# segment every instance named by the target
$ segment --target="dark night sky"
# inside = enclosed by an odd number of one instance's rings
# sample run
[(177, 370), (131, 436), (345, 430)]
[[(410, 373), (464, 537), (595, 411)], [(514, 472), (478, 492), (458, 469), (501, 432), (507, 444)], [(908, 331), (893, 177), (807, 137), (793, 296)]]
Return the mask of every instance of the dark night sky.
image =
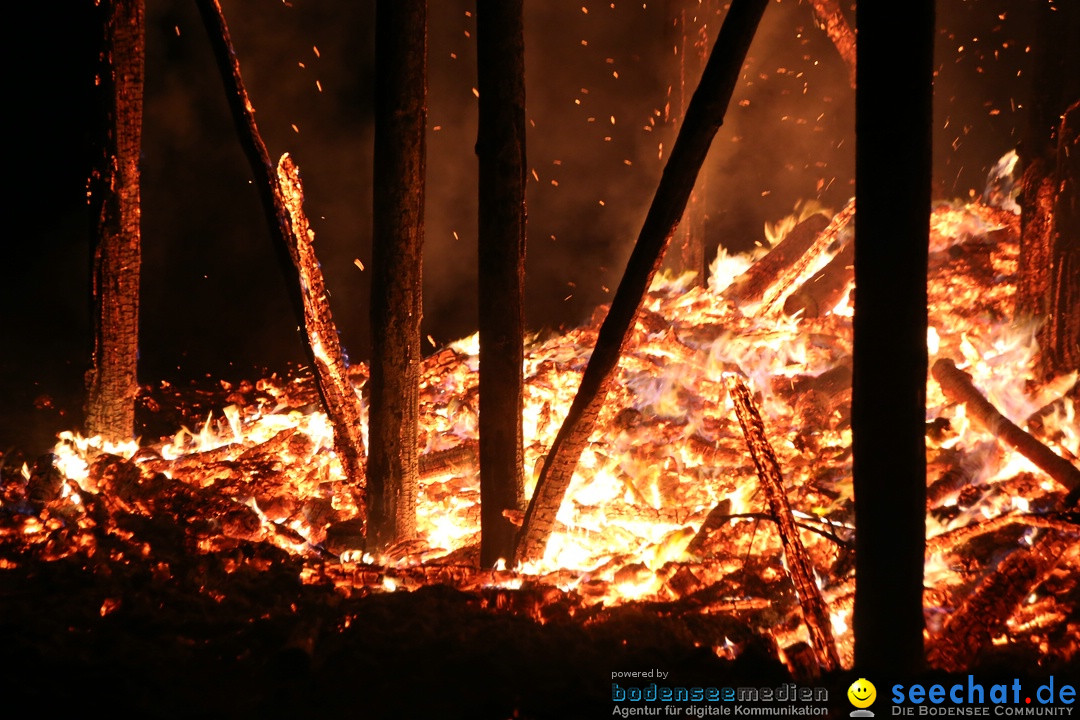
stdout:
[[(182, 0), (149, 2), (143, 170), (142, 382), (181, 381), (205, 375), (237, 379), (303, 359), (300, 341), (258, 201), (231, 123), (211, 53), (193, 4)], [(600, 2), (527, 1), (528, 157), (537, 177), (529, 185), (527, 321), (532, 329), (573, 326), (610, 298), (662, 169), (657, 144), (668, 150), (675, 135), (663, 112), (675, 70), (664, 2)], [(6, 116), (16, 128), (8, 138), (9, 166), (8, 249), (0, 271), (0, 442), (42, 450), (54, 432), (80, 423), (79, 402), (88, 345), (88, 227), (83, 190), (90, 163), (91, 91), (95, 40), (89, 0), (79, 0), (58, 11), (49, 3), (24, 3), (27, 14), (5, 49), (12, 84)], [(272, 156), (289, 150), (303, 169), (308, 209), (342, 338), (353, 360), (366, 358), (368, 274), (353, 263), (370, 264), (372, 2), (333, 0), (222, 0), (259, 124)], [(837, 54), (812, 21), (808, 3), (784, 0), (771, 6), (753, 47), (745, 78), (709, 158), (708, 242), (742, 250), (762, 237), (763, 222), (778, 220), (800, 199), (815, 198), (836, 208), (852, 193), (853, 97)], [(475, 324), (475, 24), (471, 2), (436, 0), (429, 4), (429, 125), (424, 329), (439, 345), (472, 332)], [(1029, 29), (1022, 9), (1034, 0), (940, 0), (934, 180), (940, 197), (964, 197), (982, 186), (989, 165), (1015, 144), (1022, 122), (1023, 72)]]

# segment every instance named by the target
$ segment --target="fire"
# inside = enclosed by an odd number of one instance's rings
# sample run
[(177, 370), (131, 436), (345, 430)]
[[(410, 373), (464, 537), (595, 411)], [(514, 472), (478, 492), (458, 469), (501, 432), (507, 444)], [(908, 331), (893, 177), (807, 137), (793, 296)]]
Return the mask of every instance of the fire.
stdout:
[[(524, 584), (556, 587), (587, 605), (698, 598), (705, 612), (741, 612), (785, 643), (806, 639), (772, 526), (724, 386), (726, 373), (740, 375), (755, 394), (826, 602), (844, 662), (851, 662), (852, 532), (849, 384), (828, 385), (826, 372), (842, 374), (851, 352), (851, 308), (847, 297), (822, 318), (785, 317), (782, 297), (765, 307), (735, 307), (721, 293), (753, 260), (721, 253), (712, 266), (708, 289), (687, 287), (686, 278), (659, 278), (638, 318), (635, 335), (557, 518), (556, 530), (541, 561), (517, 568), (474, 569), (479, 536), (479, 481), (476, 457), (478, 340), (474, 334), (430, 356), (422, 376), (418, 539), (376, 557), (364, 551), (354, 498), (335, 454), (331, 424), (315, 406), (311, 377), (264, 379), (207, 417), (195, 431), (184, 427), (162, 441), (118, 446), (62, 432), (52, 462), (62, 487), (33, 510), (18, 510), (4, 515), (0, 548), (33, 546), (44, 559), (94, 551), (94, 524), (107, 512), (152, 513), (164, 494), (207, 505), (175, 504), (201, 552), (213, 552), (239, 540), (268, 543), (300, 561), (304, 583), (333, 583), (342, 593), (395, 592), (429, 582), (516, 589)], [(1017, 251), (1015, 217), (977, 205), (941, 205), (932, 215), (930, 358), (952, 357), (996, 406), (1020, 424), (1039, 411), (1043, 441), (1066, 458), (1080, 455), (1075, 406), (1069, 394), (1078, 373), (1033, 388), (1034, 327), (1010, 318)], [(945, 397), (932, 379), (928, 381), (927, 420), (935, 428), (927, 445), (933, 482), (948, 470), (966, 474), (966, 481), (931, 508), (927, 527), (931, 537), (978, 522), (1048, 506), (1043, 497), (1059, 491), (1023, 457), (999, 444)], [(527, 495), (577, 388), (603, 312), (561, 337), (533, 338), (527, 347), (524, 434)], [(927, 556), (928, 611), (932, 619), (966, 580), (947, 560), (946, 545)], [(4, 508), (41, 479), (24, 467), (22, 488), (4, 488)], [(359, 389), (367, 378), (365, 367), (353, 367), (350, 378)], [(714, 509), (720, 521), (708, 532), (701, 530)], [(111, 613), (120, 601), (106, 600), (100, 614)], [(829, 259), (826, 255), (803, 273), (806, 278)], [(5, 567), (20, 551), (0, 553)]]

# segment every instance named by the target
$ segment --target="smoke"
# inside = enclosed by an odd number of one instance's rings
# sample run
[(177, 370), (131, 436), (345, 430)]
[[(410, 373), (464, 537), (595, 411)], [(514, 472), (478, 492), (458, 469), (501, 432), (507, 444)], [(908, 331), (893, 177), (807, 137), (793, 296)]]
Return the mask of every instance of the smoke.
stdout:
[[(300, 335), (257, 196), (225, 102), (222, 84), (194, 4), (180, 0), (148, 3), (146, 103), (143, 150), (142, 380), (251, 376), (259, 366), (277, 370), (304, 357)], [(546, 1), (525, 3), (528, 135), (527, 324), (534, 330), (576, 325), (612, 297), (676, 135), (669, 108), (677, 78), (670, 0)], [(301, 168), (319, 255), (344, 344), (354, 360), (366, 360), (369, 344), (368, 311), (369, 271), (371, 252), (373, 2), (222, 0), (262, 134), (274, 158), (289, 151)], [(716, 138), (703, 175), (710, 260), (719, 245), (738, 252), (761, 240), (763, 224), (777, 220), (806, 198), (839, 208), (853, 192), (853, 97), (842, 62), (803, 1), (771, 2), (724, 124)], [(52, 368), (44, 386), (77, 388), (88, 358), (84, 180), (93, 115), (88, 84), (96, 46), (89, 3), (76, 14), (39, 12), (9, 66), (23, 68), (47, 46), (64, 70), (44, 77), (26, 71), (24, 142), (16, 141), (17, 166), (28, 167), (24, 208), (44, 207), (2, 282), (6, 308), (25, 308), (10, 326), (22, 338), (43, 337), (25, 347), (6, 342), (3, 367)], [(424, 331), (439, 345), (474, 331), (476, 320), (476, 173), (475, 20), (472, 1), (438, 0), (429, 3), (429, 118)], [(1025, 47), (1035, 41), (1024, 8), (1001, 0), (939, 0), (935, 115), (935, 178), (940, 196), (953, 197), (980, 191), (990, 165), (1017, 142), (1029, 80)], [(726, 3), (701, 2), (698, 21), (715, 38)]]

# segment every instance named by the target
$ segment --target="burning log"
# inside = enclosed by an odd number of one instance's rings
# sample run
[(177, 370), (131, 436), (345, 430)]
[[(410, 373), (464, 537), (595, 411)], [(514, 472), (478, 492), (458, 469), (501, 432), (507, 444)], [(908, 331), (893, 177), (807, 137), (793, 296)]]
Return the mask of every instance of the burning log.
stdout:
[(845, 356), (833, 367), (815, 376), (778, 377), (774, 379), (773, 390), (789, 398), (793, 398), (808, 392), (817, 392), (831, 400), (846, 393), (850, 392), (852, 377), (852, 361), (850, 356)]
[[(333, 427), (335, 448), (339, 454), (345, 476), (355, 493), (359, 490), (364, 473), (364, 444), (361, 428), (359, 399), (347, 375), (347, 369), (337, 330), (332, 318), (323, 276), (312, 246), (314, 235), (302, 206), (303, 194), (298, 167), (286, 153), (278, 162), (278, 193), (283, 197), (291, 222), (290, 252), (299, 279), (303, 300), (305, 328), (314, 362), (315, 376), (324, 407)], [(362, 513), (364, 506), (358, 503)]]
[(741, 275), (724, 291), (723, 296), (728, 300), (738, 305), (760, 301), (782, 272), (789, 268), (811, 248), (815, 240), (828, 224), (828, 220), (821, 214), (815, 213), (791, 229), (766, 255), (757, 261)]
[(767, 255), (756, 262), (724, 292), (724, 297), (737, 304), (761, 301), (766, 308), (776, 301), (802, 274), (810, 263), (838, 239), (841, 231), (854, 216), (856, 203), (853, 198), (827, 224), (821, 215), (815, 215), (799, 224), (775, 247)]
[(649, 210), (608, 313), (604, 321), (577, 394), (544, 463), (515, 548), (515, 563), (537, 559), (543, 554), (559, 508), (586, 443), (593, 429), (620, 357), (628, 343), (643, 298), (660, 265), (665, 249), (684, 211), (700, 167), (722, 122), (756, 29), (767, 5), (767, 0), (734, 0), (725, 18), (698, 87), (693, 96)]
[(848, 69), (849, 83), (852, 89), (856, 87), (855, 79), (856, 57), (856, 36), (846, 19), (839, 1), (835, 0), (810, 0), (817, 23), (826, 33), (833, 43)]
[(728, 387), (748, 449), (752, 456), (771, 512), (776, 521), (784, 550), (786, 563), (798, 595), (809, 634), (819, 665), (829, 672), (841, 667), (832, 632), (828, 610), (814, 580), (813, 569), (799, 535), (785, 491), (782, 473), (775, 455), (765, 433), (764, 424), (754, 404), (750, 391), (738, 376), (729, 374)]
[(932, 555), (952, 550), (976, 538), (1014, 524), (1034, 528), (1048, 529), (1064, 533), (1075, 531), (1077, 527), (1077, 519), (1074, 512), (1070, 518), (1069, 513), (1039, 514), (1016, 514), (1010, 513), (956, 528), (928, 538), (926, 545), (927, 554)]
[(803, 318), (820, 317), (833, 308), (843, 296), (854, 275), (854, 243), (848, 242), (827, 265), (815, 274), (786, 299), (783, 309), (785, 314), (790, 316), (802, 311)]
[[(360, 434), (358, 398), (348, 379), (336, 329), (332, 320), (321, 274), (311, 246), (312, 233), (302, 209), (302, 193), (298, 170), (287, 154), (282, 157), (275, 171), (254, 119), (254, 109), (243, 83), (238, 61), (219, 0), (199, 0), (198, 5), (217, 59), (238, 133), (252, 169), (279, 252), (291, 260), (293, 272), (287, 271), (294, 301), (300, 309), (308, 340), (307, 347), (316, 370), (316, 378), (323, 404), (334, 427), (335, 442), (347, 480), (358, 494), (363, 474), (363, 442)], [(363, 514), (365, 506), (357, 496), (357, 503)]]
[(142, 127), (145, 39), (145, 6), (143, 0), (113, 0), (105, 4), (105, 47), (102, 53), (103, 65), (98, 74), (105, 107), (102, 155), (90, 178), (90, 199), (96, 224), (92, 252), (93, 344), (91, 367), (86, 374), (86, 431), (89, 436), (99, 434), (114, 442), (133, 438), (135, 397), (138, 391), (137, 372), (140, 266), (141, 262), (139, 159)]
[(1011, 616), (1018, 606), (1038, 585), (1042, 583), (1067, 552), (1074, 552), (1078, 545), (1074, 536), (1071, 540), (1056, 533), (1048, 533), (1029, 549), (1019, 549), (1010, 554), (1001, 564), (976, 590), (959, 610), (950, 615), (941, 632), (928, 650), (928, 660), (933, 667), (953, 672), (969, 668), (982, 648), (988, 645), (993, 632)]
[(731, 500), (726, 498), (715, 505), (710, 511), (699, 529), (686, 548), (687, 555), (700, 556), (711, 534), (720, 528), (730, 519), (731, 507)]
[[(1074, 374), (1071, 388), (1058, 398), (1039, 409), (1027, 417), (1023, 424), (1030, 432), (1044, 440), (1051, 439), (1055, 435), (1060, 435), (1060, 431), (1053, 433), (1048, 431), (1046, 419), (1059, 412), (1065, 412), (1067, 401), (1071, 400), (1074, 404), (1080, 402), (1080, 380)], [(1062, 456), (1071, 463), (1080, 462), (1080, 458), (1065, 447), (1059, 444)]]
[(947, 398), (967, 406), (969, 414), (997, 438), (1022, 454), (1071, 493), (1080, 492), (1080, 470), (1002, 415), (975, 387), (970, 376), (957, 368), (950, 358), (941, 358), (933, 365), (932, 373)]
[(418, 461), (418, 472), (421, 477), (430, 477), (438, 475), (456, 473), (465, 470), (475, 469), (479, 461), (479, 444), (474, 441), (469, 441), (450, 448), (421, 455)]
[(61, 497), (64, 481), (64, 476), (55, 466), (55, 458), (51, 453), (40, 458), (34, 463), (27, 485), (27, 496), (31, 503), (39, 508), (43, 507), (48, 503)]

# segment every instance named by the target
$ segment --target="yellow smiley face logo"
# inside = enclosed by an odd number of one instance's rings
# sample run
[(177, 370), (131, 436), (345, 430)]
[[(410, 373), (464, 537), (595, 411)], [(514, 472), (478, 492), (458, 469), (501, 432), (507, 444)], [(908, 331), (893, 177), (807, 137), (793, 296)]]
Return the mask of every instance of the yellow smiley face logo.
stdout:
[(876, 689), (873, 684), (864, 678), (860, 678), (853, 683), (849, 688), (847, 693), (850, 703), (857, 708), (866, 708), (873, 704), (876, 698)]

